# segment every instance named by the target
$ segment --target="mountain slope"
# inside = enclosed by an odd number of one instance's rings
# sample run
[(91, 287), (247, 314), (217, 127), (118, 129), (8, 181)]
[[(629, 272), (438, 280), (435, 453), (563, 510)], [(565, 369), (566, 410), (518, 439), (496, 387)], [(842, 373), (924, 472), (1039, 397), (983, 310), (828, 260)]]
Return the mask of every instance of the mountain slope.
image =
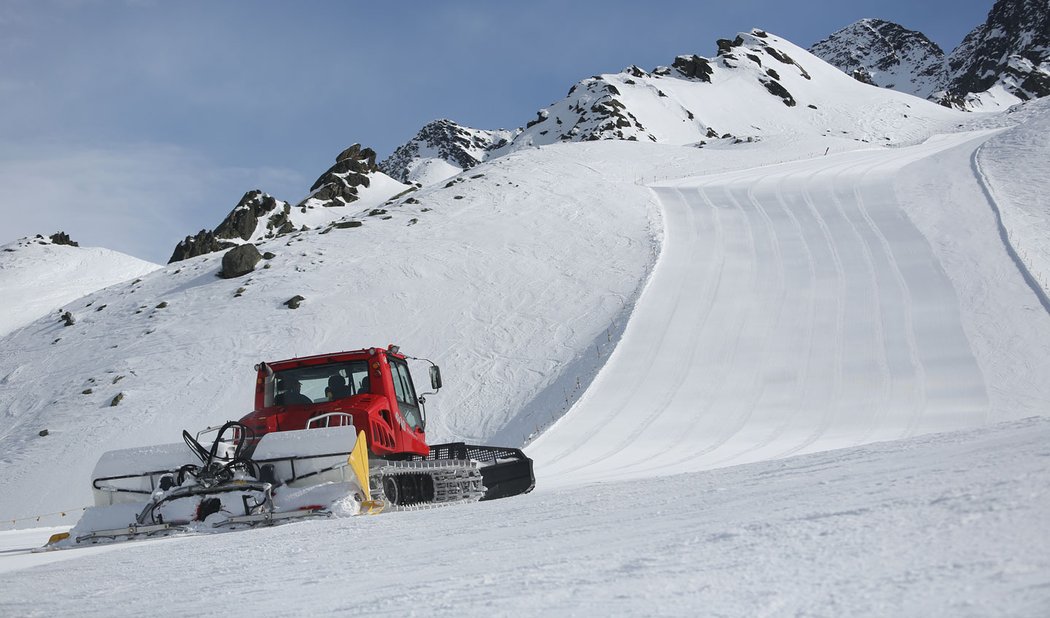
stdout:
[(1050, 98), (1042, 98), (1012, 109), (1005, 116), (1019, 123), (991, 139), (983, 146), (975, 159), (975, 167), (987, 180), (989, 193), (1000, 209), (1004, 231), (1015, 249), (1019, 259), (1023, 260), (1034, 277), (1050, 295), (1050, 225), (1050, 203), (1047, 199), (1043, 168), (1037, 164), (1017, 164), (1022, 161), (1035, 162), (1050, 160)]
[(0, 314), (0, 337), (5, 335), (51, 313), (55, 314), (44, 319), (58, 325), (60, 311), (65, 305), (88, 294), (117, 283), (143, 276), (160, 268), (158, 265), (107, 249), (82, 247), (56, 243), (39, 236), (19, 240), (0, 247), (0, 294), (4, 299), (4, 307)]
[(557, 142), (617, 139), (681, 145), (706, 143), (716, 139), (761, 139), (777, 135), (837, 135), (863, 142), (880, 143), (911, 140), (954, 116), (932, 105), (891, 90), (872, 91), (810, 53), (773, 34), (757, 30), (718, 42), (718, 54), (713, 58), (680, 55), (670, 67), (658, 67), (649, 73), (632, 66), (620, 74), (605, 74), (581, 81), (561, 100), (538, 112), (537, 119), (511, 142), (493, 154)]
[[(428, 357), (444, 366), (446, 388), (430, 399), (428, 437), (435, 441), (462, 438), (482, 442), (512, 422), (522, 407), (559, 378), (559, 371), (589, 350), (617, 316), (625, 313), (654, 254), (648, 217), (649, 191), (612, 171), (576, 170), (576, 157), (566, 152), (529, 152), (479, 167), (449, 187), (423, 189), (373, 214), (356, 212), (328, 227), (261, 240), (259, 250), (275, 254), (250, 274), (237, 279), (218, 279), (221, 255), (214, 253), (171, 264), (136, 283), (113, 287), (69, 306), (77, 321), (71, 328), (47, 319), (4, 339), (0, 367), (0, 442), (5, 471), (0, 477), (0, 489), (21, 496), (7, 508), (23, 513), (53, 512), (90, 500), (82, 467), (113, 447), (171, 442), (181, 431), (241, 417), (252, 408), (255, 362), (397, 342), (409, 354)], [(297, 310), (282, 304), (295, 295), (306, 297)], [(627, 165), (633, 155), (624, 153), (615, 159)], [(74, 474), (58, 473), (51, 461)]]
[[(528, 447), (542, 475), (575, 482), (658, 475), (762, 460), (1042, 414), (1050, 389), (1040, 377), (1050, 369), (1050, 314), (1002, 245), (993, 211), (967, 161), (992, 132), (952, 135), (909, 148), (855, 152), (772, 167), (685, 179), (655, 186), (665, 222), (664, 250), (617, 349), (578, 405)], [(923, 187), (933, 173), (940, 181)]]
[(446, 178), (483, 160), (492, 160), (512, 152), (541, 145), (604, 140), (644, 141), (663, 144), (700, 146), (775, 138), (787, 135), (840, 137), (864, 143), (909, 143), (957, 117), (948, 111), (894, 91), (876, 92), (786, 40), (758, 29), (719, 41), (717, 53), (712, 59), (692, 54), (675, 57), (671, 67), (658, 67), (648, 72), (634, 65), (619, 73), (598, 75), (577, 82), (564, 98), (537, 112), (536, 117), (514, 132), (489, 132), (465, 128), (448, 121), (435, 121), (380, 166), (402, 180), (429, 183)]

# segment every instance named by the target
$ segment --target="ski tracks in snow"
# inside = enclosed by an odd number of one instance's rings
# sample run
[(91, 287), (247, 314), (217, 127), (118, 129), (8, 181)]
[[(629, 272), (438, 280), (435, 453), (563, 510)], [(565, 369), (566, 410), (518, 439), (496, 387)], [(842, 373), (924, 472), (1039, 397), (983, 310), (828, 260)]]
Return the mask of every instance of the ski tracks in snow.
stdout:
[(555, 485), (691, 471), (903, 437), (926, 431), (968, 426), (985, 417), (988, 404), (984, 380), (960, 321), (960, 306), (954, 288), (922, 232), (914, 226), (893, 189), (893, 176), (908, 164), (954, 147), (977, 147), (974, 134), (940, 138), (908, 149), (858, 151), (831, 157), (690, 179), (655, 187), (665, 220), (665, 245), (617, 350), (577, 406), (528, 448), (545, 483)]

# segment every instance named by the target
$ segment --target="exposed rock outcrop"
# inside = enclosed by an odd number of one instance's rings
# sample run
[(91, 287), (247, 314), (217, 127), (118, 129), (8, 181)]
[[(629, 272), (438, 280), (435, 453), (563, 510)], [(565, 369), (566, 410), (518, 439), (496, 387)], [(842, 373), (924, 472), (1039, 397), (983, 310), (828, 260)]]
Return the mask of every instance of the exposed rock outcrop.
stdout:
[(237, 244), (227, 241), (223, 241), (216, 238), (214, 232), (207, 230), (200, 230), (196, 235), (188, 236), (177, 244), (168, 263), (172, 263), (213, 252), (229, 248)]
[(991, 90), (997, 86), (1023, 101), (1050, 95), (1050, 4), (1044, 0), (997, 0), (989, 12), (986, 22), (969, 33), (962, 42), (948, 57), (948, 82), (946, 90), (953, 96), (962, 97)]
[(287, 203), (277, 199), (259, 190), (253, 190), (245, 193), (237, 205), (214, 230), (200, 230), (196, 235), (188, 236), (176, 246), (169, 261), (171, 263), (217, 251), (228, 249), (242, 243), (269, 234), (270, 236), (294, 230), (294, 226), (288, 221), (290, 207)]
[(376, 172), (376, 153), (370, 148), (363, 148), (358, 144), (354, 144), (342, 152), (336, 159), (336, 163), (317, 179), (310, 189), (311, 195), (298, 206), (310, 203), (315, 206), (333, 207), (344, 206), (357, 200), (360, 187), (368, 187), (370, 183), (369, 174)]
[(256, 231), (259, 219), (272, 213), (276, 215), (287, 214), (288, 204), (258, 190), (253, 190), (246, 193), (231, 213), (215, 228), (214, 233), (217, 238), (239, 238), (245, 241), (250, 240)]
[(60, 245), (65, 245), (75, 247), (79, 247), (79, 244), (71, 239), (67, 233), (60, 231), (51, 235), (50, 239), (53, 244)]

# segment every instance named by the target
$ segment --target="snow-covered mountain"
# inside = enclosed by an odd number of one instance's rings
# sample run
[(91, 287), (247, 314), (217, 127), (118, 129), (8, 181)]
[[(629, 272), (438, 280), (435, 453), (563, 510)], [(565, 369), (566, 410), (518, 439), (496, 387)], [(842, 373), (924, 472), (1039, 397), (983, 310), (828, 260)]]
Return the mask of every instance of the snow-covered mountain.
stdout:
[[(178, 441), (179, 433), (238, 418), (252, 407), (255, 362), (391, 343), (441, 364), (445, 387), (427, 399), (427, 438), (524, 446), (536, 463), (537, 490), (529, 496), (472, 505), (95, 550), (27, 554), (22, 537), (0, 537), (0, 614), (133, 612), (156, 605), (156, 580), (191, 589), (205, 570), (212, 590), (229, 590), (251, 575), (227, 565), (251, 563), (266, 546), (268, 565), (315, 594), (237, 598), (242, 612), (404, 614), (406, 605), (429, 615), (562, 612), (778, 614), (1030, 613), (1047, 607), (1050, 539), (1041, 533), (1046, 505), (1045, 442), (1050, 385), (1050, 307), (1045, 274), (1050, 216), (1030, 201), (1050, 188), (1044, 174), (1050, 106), (1037, 100), (1010, 114), (972, 115), (857, 81), (779, 36), (756, 30), (719, 42), (716, 56), (684, 55), (650, 72), (635, 68), (583, 80), (483, 161), (445, 181), (396, 196), (402, 184), (370, 170), (362, 149), (318, 179), (310, 203), (288, 208), (292, 228), (265, 231), (265, 221), (288, 205), (255, 193), (226, 227), (268, 256), (243, 277), (219, 278), (222, 256), (209, 252), (71, 302), (72, 327), (45, 317), (0, 339), (0, 497), (0, 517), (20, 527), (64, 523), (89, 501), (88, 471), (104, 450)], [(406, 570), (398, 562), (345, 560), (347, 555), (400, 555), (407, 546), (434, 569)], [(178, 611), (208, 609), (218, 595), (191, 595)], [(359, 176), (391, 182), (371, 204)], [(318, 586), (316, 565), (347, 587)], [(119, 577), (123, 585), (98, 589), (99, 577)], [(55, 589), (92, 592), (76, 598), (50, 593)]]
[(605, 74), (582, 80), (571, 89), (567, 97), (539, 111), (536, 116), (513, 141), (493, 153), (510, 152), (520, 148), (562, 142), (576, 142), (612, 139), (680, 145), (703, 145), (714, 140), (738, 141), (792, 133), (812, 135), (832, 134), (869, 142), (897, 141), (939, 114), (925, 106), (915, 104), (914, 99), (889, 90), (874, 99), (867, 88), (786, 40), (758, 29), (718, 42), (718, 53), (712, 58), (690, 55), (677, 56), (670, 67), (658, 67), (647, 73), (634, 65), (617, 74)]
[(514, 138), (515, 132), (504, 130), (487, 131), (465, 127), (447, 119), (440, 119), (429, 123), (422, 128), (413, 139), (397, 148), (389, 157), (380, 163), (379, 168), (390, 176), (404, 183), (426, 185), (443, 181), (475, 166), (486, 159), (490, 150)]
[(944, 87), (945, 71), (945, 56), (943, 51), (923, 34), (884, 20), (865, 18), (837, 31), (811, 47), (810, 51), (830, 64), (864, 82), (925, 98)]
[(144, 276), (162, 267), (106, 248), (81, 247), (62, 232), (48, 237), (24, 238), (0, 247), (0, 337), (40, 319), (45, 323), (59, 324), (66, 304), (111, 285)]
[(843, 28), (809, 48), (814, 54), (860, 80), (880, 87), (891, 88), (964, 110), (1002, 110), (1014, 104), (1050, 94), (1050, 6), (1043, 0), (997, 0), (988, 15), (986, 22), (978, 25), (948, 56), (920, 32), (908, 30), (897, 24), (875, 19), (863, 19)]
[(565, 97), (538, 111), (535, 117), (514, 132), (468, 129), (446, 120), (430, 124), (412, 141), (400, 147), (381, 167), (402, 180), (427, 183), (445, 180), (456, 172), (525, 148), (556, 143), (607, 140), (642, 141), (665, 144), (702, 146), (718, 143), (736, 143), (789, 134), (832, 135), (867, 143), (907, 142), (925, 134), (929, 126), (947, 117), (938, 111), (891, 90), (877, 96), (806, 51), (777, 36), (757, 29), (719, 42), (716, 56), (709, 58), (693, 54), (677, 56), (670, 65), (647, 71), (632, 65), (619, 73), (596, 75), (574, 84)]
[(986, 22), (976, 27), (947, 58), (948, 70), (948, 90), (954, 99), (962, 101), (965, 106), (978, 109), (1005, 108), (1017, 102), (1047, 96), (1050, 92), (1050, 5), (1044, 0), (997, 0), (988, 15)]
[(377, 169), (374, 150), (355, 144), (346, 149), (336, 157), (336, 163), (321, 175), (310, 188), (310, 194), (294, 206), (258, 190), (249, 191), (214, 230), (202, 230), (178, 243), (168, 263), (176, 262), (193, 257), (291, 233), (320, 227), (349, 216), (344, 207), (354, 206), (357, 213), (366, 211), (380, 204), (389, 198), (412, 188), (395, 180)]

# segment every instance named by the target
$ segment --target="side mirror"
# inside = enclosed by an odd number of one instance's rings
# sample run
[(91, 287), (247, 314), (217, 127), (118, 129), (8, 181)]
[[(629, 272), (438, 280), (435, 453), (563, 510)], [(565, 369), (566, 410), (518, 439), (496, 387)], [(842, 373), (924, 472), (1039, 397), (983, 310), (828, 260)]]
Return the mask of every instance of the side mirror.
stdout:
[(429, 369), (430, 379), (431, 383), (431, 387), (436, 390), (442, 388), (442, 383), (440, 371), (439, 367), (435, 365), (431, 365)]

